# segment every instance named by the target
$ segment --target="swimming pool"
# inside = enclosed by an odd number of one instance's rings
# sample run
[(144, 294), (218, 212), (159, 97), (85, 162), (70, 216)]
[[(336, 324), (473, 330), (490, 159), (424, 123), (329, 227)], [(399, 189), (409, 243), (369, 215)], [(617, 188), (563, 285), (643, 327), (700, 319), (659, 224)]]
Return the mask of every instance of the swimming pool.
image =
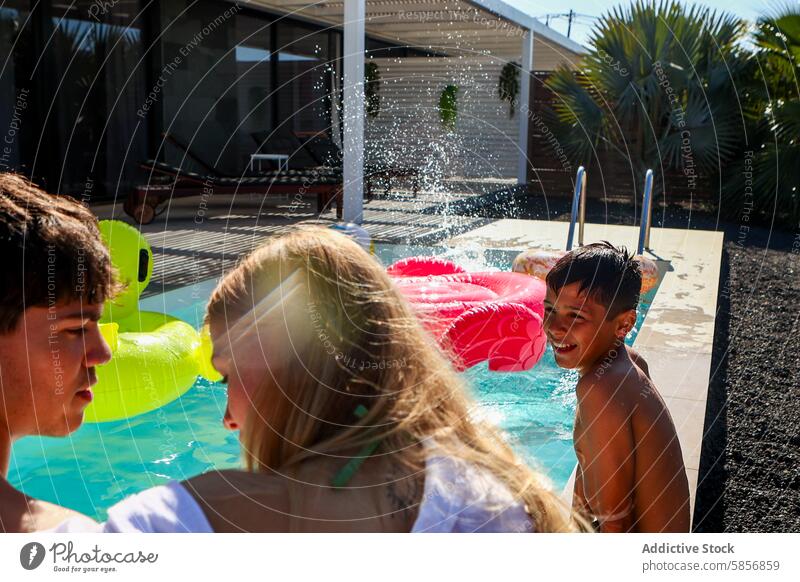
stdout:
[[(104, 519), (106, 509), (126, 496), (173, 479), (183, 479), (214, 468), (240, 467), (239, 445), (236, 434), (224, 430), (221, 421), (226, 405), (225, 386), (200, 379), (183, 397), (158, 410), (123, 421), (85, 425), (67, 438), (29, 437), (15, 443), (9, 467), (9, 481), (29, 495), (66, 506), (99, 519)], [(572, 427), (574, 418), (576, 373), (558, 369), (549, 348), (542, 360), (529, 372), (503, 374), (489, 372), (486, 362), (463, 373), (479, 405), (473, 413), (500, 426), (513, 446), (528, 462), (548, 475), (557, 491), (564, 487), (576, 463), (572, 445)], [(517, 251), (468, 248), (419, 247), (400, 245), (377, 245), (376, 255), (386, 265), (405, 257), (418, 255), (441, 256), (455, 261), (469, 270), (508, 270)], [(196, 325), (202, 320), (205, 303), (216, 281), (209, 280), (141, 301), (142, 310), (164, 311)], [(635, 330), (627, 340), (632, 343), (655, 293), (655, 289), (643, 297)]]

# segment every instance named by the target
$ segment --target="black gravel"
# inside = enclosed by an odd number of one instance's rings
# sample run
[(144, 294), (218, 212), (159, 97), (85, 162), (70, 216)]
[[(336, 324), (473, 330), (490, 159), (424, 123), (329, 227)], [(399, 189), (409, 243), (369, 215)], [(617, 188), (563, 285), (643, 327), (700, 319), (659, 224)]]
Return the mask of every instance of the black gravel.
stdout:
[(798, 324), (800, 313), (800, 234), (796, 239), (789, 233), (757, 229), (746, 233), (751, 240), (739, 241), (745, 233), (726, 238), (718, 305), (711, 376), (695, 515), (695, 530), (705, 532), (800, 532), (800, 328)]
[[(800, 532), (800, 320), (800, 229), (754, 226), (751, 221), (723, 221), (712, 210), (660, 206), (653, 210), (653, 225), (666, 227), (720, 230), (725, 234), (708, 400), (693, 528), (699, 532)], [(491, 218), (521, 218), (569, 221), (570, 201), (564, 198), (547, 199), (506, 192), (460, 209), (463, 213)], [(639, 209), (628, 203), (591, 200), (587, 205), (587, 221), (634, 225)]]

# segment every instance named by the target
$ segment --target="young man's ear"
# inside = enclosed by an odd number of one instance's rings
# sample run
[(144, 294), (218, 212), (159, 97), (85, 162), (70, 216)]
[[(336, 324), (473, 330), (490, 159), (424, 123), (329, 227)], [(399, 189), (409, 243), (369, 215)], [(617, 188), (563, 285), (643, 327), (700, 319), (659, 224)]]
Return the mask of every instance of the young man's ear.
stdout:
[(615, 333), (616, 337), (620, 340), (624, 340), (627, 335), (633, 328), (636, 322), (636, 317), (637, 315), (636, 310), (629, 310), (619, 314), (615, 319), (616, 328)]

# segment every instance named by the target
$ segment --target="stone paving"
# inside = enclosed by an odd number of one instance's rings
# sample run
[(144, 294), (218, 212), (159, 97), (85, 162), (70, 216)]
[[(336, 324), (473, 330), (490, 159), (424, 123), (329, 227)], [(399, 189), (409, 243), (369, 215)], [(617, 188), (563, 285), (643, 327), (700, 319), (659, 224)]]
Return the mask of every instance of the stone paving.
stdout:
[[(337, 221), (333, 209), (318, 216), (314, 211), (314, 200), (307, 198), (299, 202), (291, 196), (275, 196), (267, 197), (244, 194), (182, 197), (172, 200), (152, 223), (141, 227), (154, 251), (154, 271), (151, 283), (143, 295), (149, 296), (218, 276), (259, 245), (269, 236), (277, 235), (296, 225), (303, 224), (329, 225)], [(408, 190), (394, 190), (387, 195), (380, 191), (372, 200), (365, 202), (363, 226), (375, 242), (424, 245), (433, 244), (487, 224), (493, 220), (453, 214), (450, 209), (485, 203), (494, 194), (516, 188), (514, 181), (450, 179), (440, 182), (435, 189), (422, 188), (416, 197)], [(134, 223), (122, 210), (122, 203), (105, 203), (91, 206), (100, 219), (115, 218)]]

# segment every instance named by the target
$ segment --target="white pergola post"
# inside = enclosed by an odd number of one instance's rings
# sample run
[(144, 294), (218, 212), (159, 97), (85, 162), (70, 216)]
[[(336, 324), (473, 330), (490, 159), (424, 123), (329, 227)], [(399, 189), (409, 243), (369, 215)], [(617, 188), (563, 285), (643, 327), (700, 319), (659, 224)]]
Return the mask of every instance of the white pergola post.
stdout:
[(528, 134), (530, 118), (530, 89), (531, 73), (533, 65), (533, 52), (534, 36), (532, 30), (526, 30), (522, 40), (522, 53), (520, 77), (520, 87), (518, 113), (519, 117), (519, 124), (518, 149), (519, 153), (518, 168), (518, 184), (526, 184), (528, 169)]
[(364, 96), (365, 5), (365, 0), (344, 0), (344, 66), (343, 121), (344, 125), (343, 138), (343, 178), (344, 182), (343, 201), (343, 220), (360, 224), (363, 218), (363, 175), (364, 153), (364, 119), (365, 115)]

